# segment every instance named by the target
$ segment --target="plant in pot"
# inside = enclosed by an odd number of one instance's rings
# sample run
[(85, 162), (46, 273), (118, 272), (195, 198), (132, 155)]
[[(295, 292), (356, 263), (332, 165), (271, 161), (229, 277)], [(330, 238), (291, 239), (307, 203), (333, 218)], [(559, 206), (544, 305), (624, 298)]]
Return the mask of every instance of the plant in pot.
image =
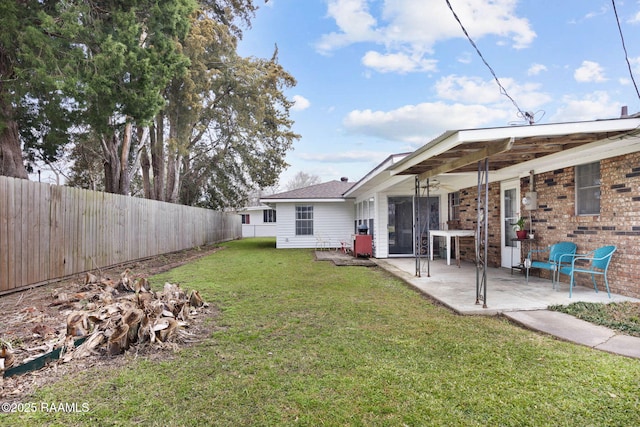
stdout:
[(513, 227), (516, 232), (516, 235), (518, 239), (525, 239), (527, 236), (527, 229), (526, 231), (524, 227), (525, 225), (525, 221), (526, 221), (524, 217), (519, 217), (515, 224), (514, 223)]

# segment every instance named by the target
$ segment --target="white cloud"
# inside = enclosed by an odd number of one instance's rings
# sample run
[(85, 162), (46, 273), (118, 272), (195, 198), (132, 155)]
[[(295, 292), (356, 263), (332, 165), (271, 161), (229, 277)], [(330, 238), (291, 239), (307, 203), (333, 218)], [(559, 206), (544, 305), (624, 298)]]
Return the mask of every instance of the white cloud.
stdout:
[(290, 110), (297, 111), (302, 111), (310, 107), (311, 104), (309, 100), (300, 95), (293, 95), (293, 101), (294, 103)]
[(576, 98), (572, 96), (565, 96), (562, 100), (562, 104), (557, 110), (553, 117), (549, 119), (553, 122), (559, 122), (582, 121), (611, 118), (619, 115), (620, 107), (620, 103), (611, 100), (609, 94), (603, 91), (598, 91), (587, 95), (582, 98)]
[(542, 64), (535, 63), (531, 65), (527, 71), (527, 75), (531, 76), (538, 75), (543, 71), (547, 71), (547, 67), (546, 66)]
[(596, 62), (584, 60), (579, 68), (575, 70), (574, 77), (577, 82), (584, 83), (590, 83), (594, 82), (598, 83), (607, 81), (604, 75), (604, 71), (602, 67)]
[(639, 73), (640, 71), (640, 57), (631, 57), (630, 56), (629, 61), (632, 67), (632, 71), (635, 73)]
[(410, 72), (423, 71), (435, 71), (436, 67), (437, 61), (411, 57), (403, 53), (388, 54), (384, 55), (374, 51), (368, 51), (362, 59), (363, 65), (383, 73), (392, 72), (397, 72), (402, 74)]
[(341, 163), (364, 162), (369, 163), (373, 160), (378, 162), (385, 159), (390, 154), (387, 152), (378, 152), (367, 150), (363, 150), (361, 151), (353, 151), (329, 153), (301, 153), (297, 156), (303, 160), (330, 163), (332, 164)]
[(593, 19), (593, 18), (607, 14), (609, 11), (608, 7), (604, 6), (601, 6), (599, 10), (590, 12), (585, 15), (583, 19)]
[(470, 64), (472, 61), (472, 56), (470, 52), (464, 52), (458, 56), (457, 61), (463, 64)]
[(630, 19), (626, 22), (633, 24), (637, 24), (640, 23), (640, 11), (639, 11)]
[(442, 102), (424, 103), (416, 105), (409, 105), (390, 111), (354, 110), (345, 117), (343, 123), (348, 132), (366, 135), (393, 141), (402, 141), (417, 145), (423, 144), (439, 134), (445, 129), (475, 128), (491, 123), (500, 122), (506, 124), (510, 114), (504, 110), (479, 105), (447, 104)]
[(618, 83), (623, 86), (630, 85), (632, 82), (630, 78), (626, 77), (622, 77), (618, 78)]
[[(372, 0), (329, 0), (328, 16), (334, 19), (339, 31), (324, 35), (316, 45), (317, 49), (324, 53), (357, 42), (372, 42), (382, 44), (389, 50), (402, 48), (411, 51), (412, 55), (421, 56), (431, 51), (436, 43), (447, 39), (464, 37), (461, 28), (444, 2), (431, 2), (427, 8), (424, 3), (413, 0), (386, 0), (383, 5), (379, 23), (370, 12), (370, 5), (379, 3)], [(517, 49), (528, 47), (536, 36), (527, 19), (518, 17), (515, 12), (517, 0), (495, 0), (491, 2), (484, 0), (457, 0), (454, 10), (467, 30), (476, 39), (489, 35), (495, 35), (511, 40), (511, 45)]]
[(469, 103), (494, 103), (500, 101), (501, 95), (498, 87), (495, 81), (485, 81), (480, 78), (453, 75), (449, 75), (438, 80), (435, 86), (436, 92), (438, 97), (445, 100)]
[(328, 16), (334, 19), (340, 31), (323, 35), (320, 40), (316, 45), (317, 50), (323, 53), (327, 53), (333, 50), (353, 43), (367, 41), (377, 41), (379, 37), (374, 28), (377, 24), (376, 19), (369, 13), (367, 0), (330, 0), (328, 4)]
[[(456, 102), (461, 102), (467, 104), (490, 104), (507, 103), (511, 106), (511, 101), (502, 93), (495, 80), (484, 80), (480, 78), (463, 76), (450, 75), (442, 78), (435, 84), (436, 92), (439, 98)], [(539, 90), (540, 84), (528, 83), (520, 85), (510, 78), (499, 78), (500, 82), (507, 92), (518, 104), (522, 108), (526, 110), (537, 108), (552, 100), (549, 95)]]

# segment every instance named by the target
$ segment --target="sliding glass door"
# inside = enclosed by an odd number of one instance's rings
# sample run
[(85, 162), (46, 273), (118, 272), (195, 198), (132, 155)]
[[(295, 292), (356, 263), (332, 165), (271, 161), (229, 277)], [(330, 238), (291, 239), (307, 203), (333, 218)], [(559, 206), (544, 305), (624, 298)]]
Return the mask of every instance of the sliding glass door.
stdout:
[[(388, 197), (388, 223), (389, 255), (414, 255), (414, 227), (416, 215), (414, 204), (414, 198), (410, 196)], [(440, 218), (439, 211), (439, 197), (430, 197), (428, 201), (426, 197), (420, 197), (420, 223), (421, 235), (426, 235), (427, 221), (429, 217), (430, 225), (429, 229), (439, 229)]]

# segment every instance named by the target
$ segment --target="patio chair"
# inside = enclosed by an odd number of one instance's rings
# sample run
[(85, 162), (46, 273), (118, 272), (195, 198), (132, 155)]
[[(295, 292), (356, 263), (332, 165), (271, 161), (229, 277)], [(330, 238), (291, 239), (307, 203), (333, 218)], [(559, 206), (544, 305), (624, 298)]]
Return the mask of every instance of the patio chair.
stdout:
[(342, 253), (346, 254), (350, 254), (352, 251), (352, 241), (351, 236), (340, 241), (340, 245), (341, 245), (340, 249)]
[[(560, 262), (560, 257), (563, 255), (574, 255), (578, 246), (572, 242), (559, 242), (547, 248), (538, 250), (530, 250), (525, 263), (529, 265), (526, 269), (526, 279), (528, 284), (529, 272), (530, 268), (535, 268), (550, 271), (551, 273), (552, 285), (555, 290), (556, 276)], [(545, 253), (549, 253), (548, 257), (546, 261), (532, 261), (532, 254), (537, 253)], [(567, 258), (566, 263), (571, 261)]]
[(330, 246), (330, 240), (323, 235), (321, 234), (316, 234), (315, 236), (316, 240), (315, 249), (316, 251), (320, 250), (320, 251), (324, 250), (328, 250)]
[[(572, 293), (572, 289), (574, 285), (574, 277), (575, 273), (587, 273), (591, 274), (592, 280), (597, 294), (598, 290), (595, 275), (602, 275), (603, 277), (609, 298), (611, 298), (610, 290), (608, 284), (607, 273), (611, 258), (616, 249), (616, 246), (603, 246), (585, 254), (564, 255), (560, 257), (560, 262), (569, 264), (558, 269), (558, 281), (560, 273), (570, 276), (570, 292), (569, 296), (571, 299)], [(576, 265), (576, 260), (581, 262)]]

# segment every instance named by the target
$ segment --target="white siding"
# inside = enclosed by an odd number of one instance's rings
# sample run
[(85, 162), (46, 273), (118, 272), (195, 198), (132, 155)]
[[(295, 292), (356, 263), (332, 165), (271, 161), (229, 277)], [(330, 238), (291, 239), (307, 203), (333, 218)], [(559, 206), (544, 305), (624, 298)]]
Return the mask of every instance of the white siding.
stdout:
[(325, 247), (339, 248), (342, 241), (349, 240), (354, 232), (354, 201), (348, 200), (344, 202), (302, 203), (298, 205), (313, 206), (314, 235), (306, 236), (295, 236), (295, 209), (296, 203), (277, 203), (277, 233), (276, 248), (317, 248), (321, 240)]
[[(259, 209), (253, 208), (249, 208), (239, 213), (250, 216), (249, 224), (242, 224), (242, 238), (259, 237), (275, 237), (277, 232), (276, 223), (264, 223), (264, 210), (270, 210), (270, 208)], [(276, 215), (276, 221), (278, 218), (276, 213)]]
[(388, 258), (388, 199), (386, 194), (380, 193), (376, 193), (376, 202), (375, 206), (376, 210), (376, 219), (374, 240), (375, 244), (374, 255), (377, 258)]

